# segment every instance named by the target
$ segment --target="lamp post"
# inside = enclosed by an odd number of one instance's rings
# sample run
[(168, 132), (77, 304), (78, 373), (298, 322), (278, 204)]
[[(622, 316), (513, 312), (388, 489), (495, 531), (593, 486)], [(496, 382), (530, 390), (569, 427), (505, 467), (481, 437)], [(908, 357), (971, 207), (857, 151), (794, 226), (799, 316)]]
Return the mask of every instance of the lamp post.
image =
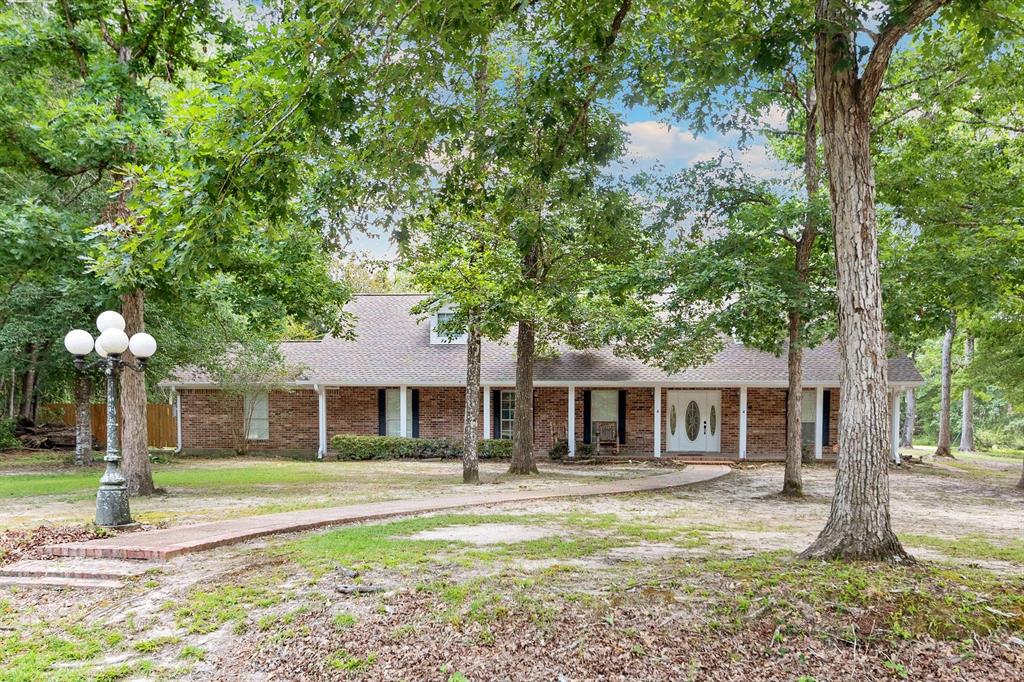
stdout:
[[(106, 397), (107, 402), (105, 471), (100, 480), (96, 505), (96, 525), (106, 527), (117, 527), (131, 524), (127, 483), (120, 466), (121, 460), (117, 412), (117, 378), (122, 370), (143, 372), (147, 361), (156, 351), (156, 340), (145, 332), (135, 333), (130, 339), (124, 331), (126, 321), (118, 312), (108, 310), (97, 316), (96, 325), (100, 333), (95, 340), (89, 332), (79, 329), (72, 330), (65, 336), (64, 343), (67, 350), (73, 355), (76, 369), (82, 371), (89, 367), (99, 366), (103, 367), (107, 382)], [(139, 359), (136, 364), (127, 363), (120, 357), (128, 349)], [(94, 348), (98, 357), (90, 362), (85, 359)]]

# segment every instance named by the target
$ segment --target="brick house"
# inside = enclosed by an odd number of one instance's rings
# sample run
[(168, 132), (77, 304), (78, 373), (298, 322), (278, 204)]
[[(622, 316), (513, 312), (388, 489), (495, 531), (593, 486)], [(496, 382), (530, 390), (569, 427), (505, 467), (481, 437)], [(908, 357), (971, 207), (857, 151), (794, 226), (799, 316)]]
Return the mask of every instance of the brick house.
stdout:
[[(437, 334), (438, 315), (419, 320), (409, 310), (424, 297), (416, 295), (359, 295), (348, 305), (355, 318), (355, 338), (283, 343), (281, 349), (288, 362), (302, 369), (290, 391), (226, 396), (207, 377), (186, 371), (164, 384), (174, 389), (179, 451), (196, 452), (231, 449), (242, 422), (243, 408), (252, 415), (247, 434), (251, 451), (327, 452), (330, 436), (341, 434), (461, 438), (465, 393), (465, 341)], [(601, 433), (613, 433), (620, 452), (644, 456), (686, 453), (733, 459), (783, 459), (785, 450), (786, 359), (729, 342), (709, 364), (670, 374), (639, 361), (615, 356), (610, 349), (564, 350), (555, 358), (538, 360), (535, 367), (534, 444), (537, 453), (546, 453), (555, 440), (568, 440), (571, 454)], [(804, 351), (803, 443), (820, 459), (835, 457), (839, 422), (839, 354), (834, 342)], [(515, 354), (513, 345), (484, 341), (482, 351), (481, 437), (510, 438), (514, 409)], [(889, 396), (895, 405), (904, 390), (924, 383), (910, 358), (900, 357), (889, 360)], [(893, 410), (892, 433), (898, 433), (899, 410)]]

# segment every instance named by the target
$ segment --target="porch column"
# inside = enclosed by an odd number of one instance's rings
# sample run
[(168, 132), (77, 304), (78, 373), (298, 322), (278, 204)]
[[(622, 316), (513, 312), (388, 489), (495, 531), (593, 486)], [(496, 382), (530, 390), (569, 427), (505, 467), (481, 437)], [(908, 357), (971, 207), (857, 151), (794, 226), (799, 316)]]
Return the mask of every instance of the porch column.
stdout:
[(895, 389), (891, 395), (890, 403), (891, 419), (891, 432), (890, 436), (891, 442), (891, 455), (893, 460), (897, 465), (901, 464), (901, 455), (899, 446), (900, 440), (900, 415), (901, 391)]
[(661, 457), (662, 417), (661, 395), (662, 391), (660, 386), (654, 386), (654, 414), (653, 449), (655, 457)]
[(483, 439), (489, 439), (493, 438), (491, 432), (492, 428), (491, 417), (492, 413), (491, 406), (491, 386), (483, 386), (483, 406), (482, 410), (483, 430)]
[(401, 385), (399, 388), (400, 392), (399, 397), (399, 414), (400, 424), (399, 435), (402, 437), (408, 437), (407, 418), (408, 412), (407, 389), (407, 385)]
[(569, 384), (567, 392), (568, 399), (567, 408), (567, 440), (568, 456), (574, 459), (576, 452), (575, 421), (575, 387)]
[(747, 456), (747, 414), (748, 398), (746, 386), (741, 386), (739, 390), (739, 437), (738, 454), (740, 459), (745, 459)]
[(823, 401), (824, 391), (822, 386), (817, 386), (815, 390), (815, 423), (814, 450), (815, 458), (819, 460), (823, 458), (823, 439), (824, 413), (823, 413), (824, 399)]
[(314, 387), (317, 393), (318, 403), (318, 438), (319, 446), (317, 455), (317, 459), (321, 460), (325, 457), (328, 448), (327, 427), (327, 414), (326, 387), (319, 385)]

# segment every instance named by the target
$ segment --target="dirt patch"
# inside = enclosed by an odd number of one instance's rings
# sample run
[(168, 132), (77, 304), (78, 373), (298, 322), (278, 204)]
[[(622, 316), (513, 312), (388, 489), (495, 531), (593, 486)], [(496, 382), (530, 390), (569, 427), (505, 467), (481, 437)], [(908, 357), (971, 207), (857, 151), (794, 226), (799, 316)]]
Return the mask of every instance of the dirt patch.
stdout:
[(413, 540), (435, 540), (464, 542), (477, 545), (483, 545), (524, 542), (544, 538), (554, 535), (559, 531), (555, 529), (512, 524), (482, 524), (471, 526), (452, 526), (421, 531), (406, 538)]
[[(57, 638), (68, 623), (118, 630), (126, 639), (109, 653), (123, 661), (151, 660), (166, 679), (415, 679), (447, 681), (458, 671), (470, 679), (567, 680), (686, 679), (757, 680), (810, 678), (836, 680), (887, 679), (1010, 679), (1024, 662), (1024, 649), (1005, 631), (977, 637), (967, 643), (898, 636), (886, 630), (889, 615), (876, 605), (835, 608), (798, 601), (817, 590), (864, 592), (840, 572), (830, 582), (815, 576), (777, 593), (759, 563), (764, 556), (788, 556), (811, 542), (826, 521), (835, 468), (815, 465), (804, 470), (805, 489), (814, 502), (797, 504), (777, 498), (783, 467), (766, 464), (735, 471), (729, 478), (692, 488), (646, 494), (540, 501), (469, 510), (465, 514), (509, 514), (501, 523), (448, 525), (401, 538), (453, 542), (442, 551), (403, 565), (374, 565), (344, 582), (394, 586), (385, 594), (341, 594), (336, 566), (321, 575), (296, 563), (286, 547), (297, 535), (273, 537), (172, 560), (116, 592), (88, 593), (27, 589), (3, 595), (21, 624), (45, 622)], [(996, 543), (1021, 537), (1020, 494), (987, 480), (960, 473), (926, 474), (903, 470), (891, 475), (892, 513), (897, 532), (948, 537), (979, 535)], [(190, 634), (176, 621), (175, 610), (202, 591), (257, 584), (275, 599), (252, 607), (214, 632)], [(947, 556), (921, 547), (917, 559), (954, 563), (970, 576), (974, 566), (989, 569), (1009, 585), (1019, 585), (1024, 565)], [(407, 468), (434, 486), (426, 468), (402, 462), (384, 472), (399, 477), (394, 490), (415, 489)], [(917, 593), (914, 582), (892, 591), (886, 582), (876, 598), (892, 605)], [(579, 544), (578, 554), (525, 551), (562, 539)], [(140, 641), (160, 637), (181, 637), (179, 642), (146, 654), (133, 648)], [(540, 540), (516, 554), (489, 545)], [(493, 485), (547, 485), (548, 481), (515, 480)], [(203, 660), (182, 657), (185, 648), (202, 649)], [(986, 616), (996, 621), (1012, 609), (1000, 606)], [(810, 570), (807, 563), (794, 561), (794, 571)], [(436, 491), (465, 489), (447, 482)], [(376, 481), (374, 491), (387, 491), (387, 482)], [(762, 592), (747, 594), (751, 580)]]

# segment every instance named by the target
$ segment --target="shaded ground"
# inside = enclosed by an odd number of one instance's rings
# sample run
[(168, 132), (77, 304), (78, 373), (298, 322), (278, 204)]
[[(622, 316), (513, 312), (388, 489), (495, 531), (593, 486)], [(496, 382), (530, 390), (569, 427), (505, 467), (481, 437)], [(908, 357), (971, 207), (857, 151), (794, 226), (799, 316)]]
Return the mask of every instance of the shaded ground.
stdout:
[[(810, 543), (827, 516), (834, 468), (805, 469), (808, 500), (788, 502), (775, 495), (783, 474), (779, 465), (752, 465), (704, 487), (654, 494), (512, 505), (285, 536), (177, 559), (134, 582), (123, 594), (24, 590), (0, 595), (0, 679), (115, 679), (119, 676), (171, 679), (234, 679), (585, 680), (599, 679), (832, 680), (895, 679), (1016, 680), (1024, 661), (1024, 496), (1010, 487), (1020, 461), (983, 461), (945, 467), (920, 465), (892, 471), (894, 525), (921, 565), (910, 567), (795, 562), (792, 552)], [(439, 475), (433, 464), (352, 464), (364, 481), (392, 473), (404, 481)], [(629, 475), (621, 471), (588, 468), (583, 475)]]

